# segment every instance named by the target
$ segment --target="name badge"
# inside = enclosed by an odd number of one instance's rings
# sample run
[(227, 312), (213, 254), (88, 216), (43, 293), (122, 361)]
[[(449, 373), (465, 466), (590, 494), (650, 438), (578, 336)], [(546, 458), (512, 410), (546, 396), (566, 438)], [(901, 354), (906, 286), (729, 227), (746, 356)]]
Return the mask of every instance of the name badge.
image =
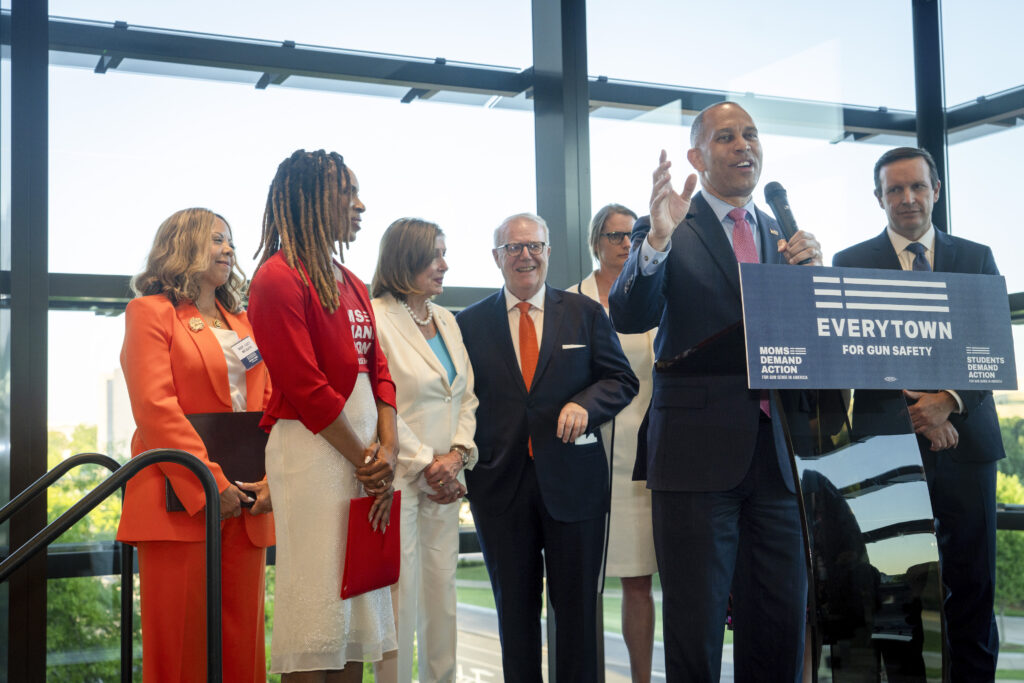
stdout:
[(250, 370), (262, 361), (262, 357), (255, 343), (252, 338), (247, 336), (231, 346), (232, 350), (242, 363), (246, 371)]

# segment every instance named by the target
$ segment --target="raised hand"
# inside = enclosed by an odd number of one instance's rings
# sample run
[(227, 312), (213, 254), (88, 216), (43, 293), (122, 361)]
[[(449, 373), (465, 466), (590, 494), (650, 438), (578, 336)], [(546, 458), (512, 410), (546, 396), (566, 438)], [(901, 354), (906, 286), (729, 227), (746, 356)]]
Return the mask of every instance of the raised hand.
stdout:
[(697, 174), (690, 174), (686, 179), (681, 193), (676, 193), (672, 186), (670, 170), (672, 162), (668, 160), (666, 150), (661, 150), (658, 166), (653, 173), (653, 183), (650, 204), (651, 227), (647, 240), (656, 251), (664, 251), (675, 229), (685, 219), (697, 182)]

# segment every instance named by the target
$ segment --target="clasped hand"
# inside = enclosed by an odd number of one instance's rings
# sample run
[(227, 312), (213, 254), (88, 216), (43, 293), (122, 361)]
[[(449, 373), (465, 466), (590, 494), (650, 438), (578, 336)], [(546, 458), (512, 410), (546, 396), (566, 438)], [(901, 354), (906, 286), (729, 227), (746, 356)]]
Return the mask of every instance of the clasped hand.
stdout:
[(958, 433), (947, 417), (958, 407), (955, 400), (947, 391), (923, 392), (904, 390), (904, 396), (912, 402), (907, 408), (915, 431), (930, 440), (932, 452), (956, 447), (958, 443)]
[(373, 529), (383, 531), (387, 528), (393, 496), (393, 491), (395, 448), (384, 447), (381, 443), (377, 442), (365, 447), (363, 454), (363, 465), (356, 468), (356, 477), (368, 494), (374, 496), (375, 500), (369, 514), (369, 520)]

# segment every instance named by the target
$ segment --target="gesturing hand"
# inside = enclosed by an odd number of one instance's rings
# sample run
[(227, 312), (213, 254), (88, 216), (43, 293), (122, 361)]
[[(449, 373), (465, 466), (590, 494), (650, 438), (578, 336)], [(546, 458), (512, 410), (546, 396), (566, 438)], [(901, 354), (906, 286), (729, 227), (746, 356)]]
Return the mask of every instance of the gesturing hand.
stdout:
[(696, 187), (698, 177), (691, 173), (685, 180), (682, 193), (678, 193), (672, 188), (670, 171), (671, 163), (668, 159), (666, 151), (662, 150), (659, 159), (659, 165), (653, 173), (653, 183), (650, 204), (651, 227), (647, 240), (656, 251), (664, 251), (676, 227), (685, 217), (690, 205), (692, 195)]

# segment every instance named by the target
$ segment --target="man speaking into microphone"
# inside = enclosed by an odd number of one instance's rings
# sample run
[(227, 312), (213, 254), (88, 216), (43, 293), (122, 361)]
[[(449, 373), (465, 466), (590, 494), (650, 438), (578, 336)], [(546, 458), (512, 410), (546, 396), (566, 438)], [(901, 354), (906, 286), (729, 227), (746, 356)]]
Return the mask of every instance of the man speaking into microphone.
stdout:
[[(761, 391), (748, 390), (741, 349), (737, 351), (736, 374), (680, 375), (655, 371), (646, 437), (646, 478), (651, 490), (655, 545), (663, 593), (663, 617), (667, 680), (691, 682), (718, 681), (721, 670), (723, 627), (731, 587), (733, 595), (735, 681), (799, 681), (802, 668), (806, 596), (806, 580), (799, 509), (778, 417)], [(757, 129), (749, 114), (735, 102), (720, 102), (701, 111), (692, 123), (687, 159), (698, 173), (687, 177), (680, 193), (674, 189), (667, 154), (663, 151), (654, 174), (649, 217), (640, 218), (633, 227), (631, 253), (608, 298), (613, 325), (622, 333), (639, 333), (658, 326), (654, 350), (659, 361), (667, 361), (742, 319), (738, 262), (821, 265), (821, 247), (812, 234), (800, 230), (786, 241), (775, 221), (754, 205), (752, 195), (760, 177), (762, 151)], [(693, 195), (699, 175), (702, 190)]]

